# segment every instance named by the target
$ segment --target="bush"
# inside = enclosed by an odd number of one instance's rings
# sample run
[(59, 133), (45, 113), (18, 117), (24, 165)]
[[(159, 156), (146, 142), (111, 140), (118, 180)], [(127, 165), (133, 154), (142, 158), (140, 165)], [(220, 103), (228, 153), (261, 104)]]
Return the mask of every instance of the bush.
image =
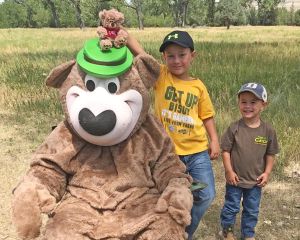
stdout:
[(173, 19), (169, 16), (168, 16), (165, 18), (162, 17), (164, 16), (150, 16), (146, 15), (144, 19), (144, 26), (147, 27), (165, 27), (170, 26), (170, 25), (173, 21)]
[(300, 9), (296, 11), (295, 14), (295, 19), (294, 17), (295, 24), (296, 26), (300, 26)]
[(277, 10), (276, 25), (287, 25), (289, 21), (289, 13), (286, 8), (280, 8), (278, 9)]

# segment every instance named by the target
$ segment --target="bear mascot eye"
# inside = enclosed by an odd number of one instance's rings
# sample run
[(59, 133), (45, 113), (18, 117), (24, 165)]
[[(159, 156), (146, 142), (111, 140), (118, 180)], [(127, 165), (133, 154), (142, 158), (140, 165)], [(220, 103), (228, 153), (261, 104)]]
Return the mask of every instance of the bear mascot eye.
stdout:
[(111, 93), (116, 93), (117, 91), (118, 86), (115, 84), (117, 83), (111, 82), (108, 84), (108, 91)]
[(113, 78), (106, 80), (105, 85), (106, 90), (110, 93), (113, 94), (118, 92), (120, 88), (120, 82), (118, 78)]
[(85, 85), (86, 85), (86, 88), (89, 89), (87, 90), (91, 92), (94, 91), (96, 86), (95, 87), (95, 82), (92, 80), (88, 80)]

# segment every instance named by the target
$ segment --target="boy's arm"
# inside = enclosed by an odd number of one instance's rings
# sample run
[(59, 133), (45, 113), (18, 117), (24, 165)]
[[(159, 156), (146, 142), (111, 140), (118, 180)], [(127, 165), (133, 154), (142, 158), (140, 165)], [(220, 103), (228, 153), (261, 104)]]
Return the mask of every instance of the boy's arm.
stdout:
[(258, 184), (257, 185), (257, 186), (262, 187), (266, 186), (266, 185), (268, 182), (271, 171), (272, 171), (275, 159), (275, 155), (266, 155), (266, 165), (264, 173), (260, 175), (257, 179)]
[(211, 117), (204, 120), (203, 119), (203, 123), (207, 132), (209, 136), (210, 142), (209, 146), (210, 156), (211, 160), (216, 159), (219, 157), (220, 149), (218, 137), (215, 125), (214, 119), (215, 118)]
[(142, 46), (140, 44), (132, 35), (127, 32), (128, 34), (127, 42), (127, 46), (130, 50), (134, 56), (138, 56), (137, 55), (142, 53), (146, 53)]
[(223, 151), (222, 154), (223, 163), (225, 171), (225, 175), (226, 181), (228, 184), (237, 186), (239, 179), (237, 175), (233, 170), (231, 163), (231, 160), (230, 153), (226, 151)]

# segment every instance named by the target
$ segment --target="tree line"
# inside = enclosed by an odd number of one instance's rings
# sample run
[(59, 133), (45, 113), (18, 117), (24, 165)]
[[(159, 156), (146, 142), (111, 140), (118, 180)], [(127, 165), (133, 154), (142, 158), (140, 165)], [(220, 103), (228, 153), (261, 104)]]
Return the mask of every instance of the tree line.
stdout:
[(149, 0), (145, 1), (141, 0), (4, 0), (0, 5), (0, 28), (33, 28), (52, 27), (56, 28), (73, 27), (95, 27), (99, 25), (99, 19), (98, 15), (99, 11), (106, 9), (115, 8), (124, 13), (125, 17), (125, 26), (130, 27), (137, 27), (141, 29), (145, 27), (182, 27), (189, 26), (193, 27), (200, 26), (227, 26), (228, 29), (231, 25), (296, 25), (300, 26), (300, 10), (296, 10), (293, 4), (289, 10), (278, 5), (285, 0), (180, 0)]

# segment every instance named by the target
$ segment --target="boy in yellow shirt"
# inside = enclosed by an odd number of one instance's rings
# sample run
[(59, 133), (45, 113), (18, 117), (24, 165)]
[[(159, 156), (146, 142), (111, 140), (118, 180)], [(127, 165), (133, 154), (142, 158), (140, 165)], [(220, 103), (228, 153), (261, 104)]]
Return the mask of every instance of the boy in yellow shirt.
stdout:
[[(219, 144), (214, 119), (215, 114), (212, 103), (206, 88), (201, 80), (190, 76), (189, 71), (191, 65), (196, 55), (193, 40), (189, 34), (185, 31), (173, 31), (165, 37), (159, 50), (162, 54), (165, 64), (160, 65), (160, 73), (154, 89), (155, 99), (155, 113), (162, 123), (165, 129), (174, 142), (176, 152), (185, 164), (188, 172), (193, 178), (193, 182), (199, 182), (207, 184), (207, 187), (199, 191), (193, 191), (194, 202), (191, 214), (192, 218), (191, 223), (186, 230), (188, 234), (188, 239), (191, 240), (198, 226), (201, 219), (215, 197), (215, 189), (214, 176), (210, 159), (217, 159), (219, 155)], [(144, 53), (144, 50), (138, 42), (129, 34), (127, 45), (134, 55)]]

